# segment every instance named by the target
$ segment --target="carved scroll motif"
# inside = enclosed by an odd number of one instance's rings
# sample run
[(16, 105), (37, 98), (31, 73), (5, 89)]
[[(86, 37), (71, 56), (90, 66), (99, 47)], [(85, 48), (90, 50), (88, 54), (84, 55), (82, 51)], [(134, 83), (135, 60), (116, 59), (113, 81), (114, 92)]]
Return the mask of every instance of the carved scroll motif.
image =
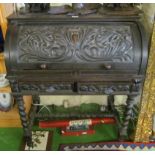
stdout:
[(128, 85), (112, 85), (114, 86), (106, 85), (99, 85), (85, 84), (86, 85), (81, 85), (79, 89), (81, 92), (94, 92), (99, 93), (110, 94), (121, 91), (128, 92), (130, 91), (130, 86)]
[[(130, 86), (128, 84), (124, 85), (115, 85), (117, 86), (103, 85), (87, 84), (79, 86), (79, 90), (80, 92), (84, 92), (89, 93), (89, 92), (100, 93), (111, 94), (117, 91), (129, 92), (130, 90)], [(49, 92), (53, 92), (63, 90), (72, 91), (72, 87), (71, 84), (33, 84), (35, 83), (31, 84), (25, 84), (23, 83), (19, 85), (20, 90), (25, 91), (38, 91)]]
[(49, 92), (53, 92), (63, 90), (72, 90), (71, 85), (69, 84), (26, 84), (22, 83), (24, 84), (20, 84), (20, 86), (19, 86), (22, 91), (38, 91)]
[(104, 61), (121, 62), (132, 63), (134, 55), (133, 48), (132, 36), (130, 26), (120, 25), (110, 26), (112, 25), (92, 25), (94, 26), (88, 25), (78, 25), (80, 26), (69, 25), (47, 26), (29, 25), (19, 27), (18, 38), (18, 61), (21, 62), (33, 63), (38, 62), (48, 62), (52, 63), (69, 62), (100, 62)]

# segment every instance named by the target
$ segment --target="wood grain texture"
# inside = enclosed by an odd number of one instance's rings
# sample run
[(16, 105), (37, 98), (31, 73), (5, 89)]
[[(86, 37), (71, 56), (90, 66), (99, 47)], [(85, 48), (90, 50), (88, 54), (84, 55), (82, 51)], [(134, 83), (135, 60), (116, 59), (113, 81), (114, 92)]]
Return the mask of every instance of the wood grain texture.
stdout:
[[(14, 104), (14, 106), (10, 111), (6, 112), (0, 111), (0, 127), (22, 127), (20, 118), (18, 109), (17, 104)], [(13, 3), (7, 4), (1, 3), (0, 6), (0, 23), (2, 30), (3, 35), (5, 39), (5, 36), (7, 28), (7, 21), (6, 17), (13, 13), (14, 8)], [(32, 99), (32, 97), (30, 96), (24, 96), (24, 105), (26, 110), (26, 114), (28, 114), (30, 110)], [(4, 54), (2, 53), (0, 53), (0, 74), (4, 74), (8, 71), (6, 71), (5, 62)], [(8, 87), (0, 88), (0, 93), (6, 93), (6, 92), (10, 93), (11, 91), (11, 89), (9, 85)]]
[[(7, 17), (11, 14), (12, 14), (14, 9), (13, 4), (14, 3), (7, 3), (9, 4), (3, 3), (1, 3), (0, 6), (0, 24), (2, 31), (2, 32), (4, 39), (6, 34), (7, 28)], [(3, 73), (3, 74), (6, 73), (6, 70), (4, 57), (3, 53), (0, 53), (0, 74)]]
[(6, 73), (6, 70), (4, 57), (3, 53), (0, 53), (0, 74), (2, 74)]
[(11, 93), (11, 89), (10, 86), (6, 86), (8, 87), (0, 88), (0, 93)]
[(9, 4), (3, 3), (1, 3), (0, 6), (0, 24), (2, 28), (3, 37), (5, 38), (7, 27), (7, 21), (6, 17), (7, 17), (11, 14), (13, 13), (14, 8), (13, 3), (7, 3)]
[[(15, 104), (13, 108), (9, 111), (8, 112), (0, 111), (0, 127), (22, 127), (20, 118), (17, 106), (17, 104)], [(24, 105), (26, 110), (25, 110), (28, 115), (29, 112), (31, 107), (32, 97), (30, 96), (24, 96), (24, 99), (25, 105)]]

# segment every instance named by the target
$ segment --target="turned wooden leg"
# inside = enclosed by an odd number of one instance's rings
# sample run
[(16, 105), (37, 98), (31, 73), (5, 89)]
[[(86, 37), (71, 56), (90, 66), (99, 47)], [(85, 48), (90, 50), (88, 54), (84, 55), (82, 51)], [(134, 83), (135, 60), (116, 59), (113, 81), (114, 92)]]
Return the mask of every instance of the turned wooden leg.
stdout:
[(114, 102), (114, 95), (108, 95), (108, 111), (114, 112), (115, 111)]
[(16, 95), (15, 98), (18, 105), (19, 112), (22, 125), (23, 126), (24, 136), (25, 141), (28, 146), (32, 146), (32, 133), (30, 129), (29, 131), (27, 116), (25, 110), (24, 104), (23, 97), (22, 95)]
[(135, 103), (135, 99), (136, 95), (128, 95), (127, 102), (126, 112), (124, 121), (120, 131), (120, 140), (124, 140), (128, 139), (128, 131), (127, 133), (129, 122), (130, 120), (132, 115), (133, 107)]
[(32, 96), (33, 102), (34, 107), (36, 107), (36, 112), (40, 111), (39, 110), (40, 98), (40, 96), (38, 95), (34, 95)]
[(38, 106), (35, 105), (36, 103), (38, 105), (40, 102), (39, 96), (32, 96), (33, 101), (33, 105), (32, 103), (31, 108), (29, 114), (29, 130), (32, 131), (32, 128), (34, 123), (35, 117), (37, 110)]

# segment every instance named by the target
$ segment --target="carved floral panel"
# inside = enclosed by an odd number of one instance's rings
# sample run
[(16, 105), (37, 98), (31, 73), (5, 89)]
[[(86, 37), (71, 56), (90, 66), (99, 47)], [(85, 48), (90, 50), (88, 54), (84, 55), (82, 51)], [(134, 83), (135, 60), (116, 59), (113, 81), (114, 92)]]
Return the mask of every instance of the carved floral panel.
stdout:
[(52, 25), (45, 26), (33, 25), (20, 26), (18, 34), (18, 61), (21, 62), (33, 63), (38, 62), (48, 62), (52, 63), (67, 62), (84, 62), (82, 63), (91, 62), (100, 62), (104, 61), (117, 62), (122, 62), (129, 63), (133, 62), (133, 57), (134, 57), (132, 37), (130, 26), (122, 25), (117, 25), (113, 26), (109, 25), (77, 25), (79, 26), (71, 25)]

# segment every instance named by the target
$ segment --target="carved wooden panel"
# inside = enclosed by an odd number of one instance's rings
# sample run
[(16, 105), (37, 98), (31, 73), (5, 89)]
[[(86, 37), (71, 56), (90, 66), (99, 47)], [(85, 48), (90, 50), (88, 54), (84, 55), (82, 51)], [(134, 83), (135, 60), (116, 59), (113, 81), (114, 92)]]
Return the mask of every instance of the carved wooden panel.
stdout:
[(23, 83), (19, 85), (20, 90), (23, 91), (34, 91), (47, 92), (51, 92), (51, 93), (56, 91), (69, 90), (67, 91), (72, 90), (72, 88), (71, 84), (59, 84), (61, 83), (57, 84), (37, 84), (33, 83), (29, 84)]
[(114, 25), (116, 26), (108, 25), (62, 25), (64, 26), (58, 25), (48, 25), (44, 26), (34, 25), (21, 25), (19, 27), (17, 44), (18, 56), (18, 62), (29, 63), (45, 62), (48, 63), (59, 63), (63, 62), (66, 63), (72, 62), (77, 63), (84, 62), (82, 63), (91, 62), (100, 62), (105, 61), (116, 62), (133, 63), (134, 53), (133, 47), (132, 34), (129, 26), (125, 25)]
[(81, 92), (88, 92), (101, 93), (108, 94), (112, 94), (116, 92), (124, 91), (125, 92), (129, 92), (130, 90), (130, 86), (129, 84), (123, 85), (120, 84), (116, 85), (105, 85), (99, 84), (101, 85), (89, 84), (82, 84), (79, 89)]
[[(132, 89), (132, 85), (128, 84), (119, 84), (115, 85), (109, 84), (96, 84), (87, 83), (83, 84), (78, 84), (77, 87), (77, 92), (88, 93), (93, 93), (112, 94), (118, 92), (127, 92), (125, 93), (134, 92), (139, 92), (139, 89), (135, 90), (136, 89)], [(75, 89), (73, 85), (72, 84), (68, 84), (62, 83), (53, 84), (47, 83), (49, 84), (41, 83), (43, 84), (29, 83), (20, 83), (19, 86), (20, 91), (32, 91), (47, 92), (52, 93), (58, 91), (70, 91), (74, 92)], [(18, 91), (14, 89), (14, 92), (16, 92)], [(12, 86), (15, 88), (15, 85)]]

